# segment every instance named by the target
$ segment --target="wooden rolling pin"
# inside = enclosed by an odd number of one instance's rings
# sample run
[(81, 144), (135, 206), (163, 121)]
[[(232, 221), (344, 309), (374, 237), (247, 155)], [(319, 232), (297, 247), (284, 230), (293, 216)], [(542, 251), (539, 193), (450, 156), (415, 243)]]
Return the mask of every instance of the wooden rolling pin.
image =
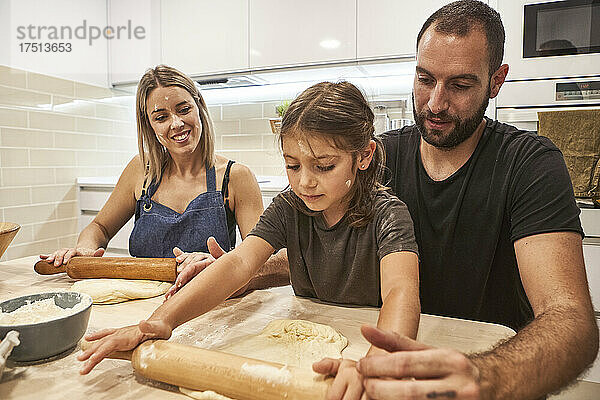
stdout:
[[(211, 390), (228, 397), (239, 400), (278, 400), (325, 399), (326, 392), (333, 381), (333, 377), (324, 377), (309, 370), (239, 356), (222, 352), (159, 340), (142, 342), (134, 351), (112, 353), (108, 357), (130, 360), (135, 371), (144, 377), (195, 390)], [(89, 348), (90, 342), (82, 341), (81, 345), (83, 350)]]
[(143, 258), (121, 257), (74, 257), (69, 260), (67, 264), (56, 267), (51, 263), (44, 260), (39, 261), (35, 264), (34, 269), (39, 274), (46, 275), (66, 272), (69, 277), (78, 279), (87, 278), (111, 278), (134, 279), (143, 279), (174, 282), (176, 278), (176, 262), (174, 258)]

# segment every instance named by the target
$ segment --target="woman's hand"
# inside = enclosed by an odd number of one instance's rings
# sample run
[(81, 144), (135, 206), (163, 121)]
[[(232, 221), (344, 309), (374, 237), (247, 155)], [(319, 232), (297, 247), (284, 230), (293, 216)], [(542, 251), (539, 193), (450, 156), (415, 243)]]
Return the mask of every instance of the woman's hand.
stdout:
[(74, 248), (64, 248), (60, 249), (49, 255), (40, 255), (40, 259), (45, 260), (50, 263), (53, 262), (55, 267), (58, 267), (63, 264), (67, 264), (69, 260), (73, 257), (78, 256), (88, 256), (99, 257), (103, 256), (105, 250), (102, 248), (94, 249), (82, 247), (76, 247)]
[(207, 241), (207, 246), (209, 250), (210, 254), (200, 252), (186, 253), (177, 247), (176, 246), (173, 250), (177, 264), (177, 277), (175, 283), (165, 294), (165, 298), (168, 299), (172, 296), (182, 287), (204, 269), (207, 267), (218, 258), (225, 253), (214, 238), (215, 237), (210, 237)]
[(355, 361), (347, 359), (337, 359), (326, 358), (313, 364), (313, 370), (318, 373), (335, 376), (334, 381), (327, 392), (327, 399), (330, 400), (354, 400), (367, 399), (362, 382), (362, 377), (357, 370)]
[(85, 340), (93, 342), (92, 346), (77, 356), (78, 361), (86, 361), (83, 365), (79, 372), (83, 375), (88, 373), (102, 360), (115, 351), (126, 351), (131, 350), (138, 346), (141, 342), (151, 339), (168, 339), (171, 335), (172, 329), (163, 320), (143, 320), (137, 325), (116, 329), (105, 329), (85, 336)]

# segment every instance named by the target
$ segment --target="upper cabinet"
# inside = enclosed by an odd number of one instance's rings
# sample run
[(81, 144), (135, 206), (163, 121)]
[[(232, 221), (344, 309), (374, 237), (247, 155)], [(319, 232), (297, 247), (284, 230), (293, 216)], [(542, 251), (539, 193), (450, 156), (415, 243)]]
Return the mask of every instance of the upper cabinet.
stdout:
[[(161, 40), (160, 35), (161, 29), (160, 0), (131, 0), (127, 1), (117, 0), (108, 0), (108, 16), (109, 24), (119, 36), (107, 41), (109, 45), (110, 83), (137, 82), (146, 70), (153, 67), (161, 62)], [(132, 27), (127, 31), (121, 27)]]
[(420, 28), (429, 15), (451, 0), (428, 0), (415, 3), (395, 0), (314, 0), (292, 1), (270, 0), (228, 0), (224, 1), (204, 0), (108, 0), (110, 24), (121, 25), (131, 23), (146, 27), (146, 40), (129, 40), (109, 41), (111, 83), (137, 81), (145, 69), (160, 63), (171, 65), (192, 76), (213, 75), (300, 65), (312, 65), (379, 58), (414, 57), (416, 37)]
[(415, 2), (411, 2), (392, 0), (358, 0), (357, 37), (357, 55), (358, 59), (367, 58), (415, 56), (416, 52), (416, 39), (419, 31), (426, 19), (435, 11), (442, 6), (452, 1), (450, 0), (430, 0)]
[(248, 0), (228, 0), (224, 1), (204, 0), (161, 0), (161, 34), (162, 62), (179, 69), (185, 73), (192, 75), (208, 74), (248, 70)]
[(309, 64), (351, 60), (356, 59), (356, 2), (345, 0), (314, 0), (292, 1), (264, 0), (250, 0), (249, 11), (250, 31), (250, 68), (262, 68), (288, 65)]

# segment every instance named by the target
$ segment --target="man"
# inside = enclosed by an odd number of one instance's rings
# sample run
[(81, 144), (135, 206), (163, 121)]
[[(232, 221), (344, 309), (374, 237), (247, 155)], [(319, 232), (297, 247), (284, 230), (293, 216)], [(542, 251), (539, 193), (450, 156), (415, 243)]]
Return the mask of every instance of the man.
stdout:
[[(578, 376), (595, 358), (598, 348), (598, 333), (588, 290), (582, 252), (582, 231), (570, 181), (561, 153), (550, 140), (483, 117), (489, 100), (497, 95), (509, 70), (508, 65), (502, 65), (504, 30), (498, 13), (479, 1), (457, 1), (441, 8), (426, 21), (417, 38), (417, 63), (413, 95), (415, 125), (385, 134), (383, 138), (393, 191), (406, 203), (413, 218), (420, 255), (421, 302), (422, 312), (505, 324), (518, 331), (517, 335), (486, 353), (466, 355), (453, 350), (432, 348), (404, 337), (372, 327), (363, 327), (363, 334), (374, 346), (387, 350), (390, 354), (367, 357), (357, 363), (367, 395), (374, 399), (430, 398), (533, 399), (557, 390)], [(314, 365), (320, 373), (336, 373), (339, 362), (328, 360)]]

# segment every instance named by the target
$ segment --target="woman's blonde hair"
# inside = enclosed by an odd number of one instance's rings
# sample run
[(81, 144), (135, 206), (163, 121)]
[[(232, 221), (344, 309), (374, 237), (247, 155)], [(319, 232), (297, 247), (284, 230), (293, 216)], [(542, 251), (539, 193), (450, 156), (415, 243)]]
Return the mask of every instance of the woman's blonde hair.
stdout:
[(178, 86), (185, 90), (192, 96), (199, 110), (199, 116), (202, 126), (202, 132), (200, 140), (200, 153), (208, 169), (215, 164), (214, 143), (214, 128), (205, 103), (193, 81), (186, 75), (174, 68), (164, 65), (159, 65), (154, 68), (147, 70), (140, 80), (137, 90), (136, 99), (136, 114), (138, 138), (138, 148), (141, 161), (146, 169), (145, 175), (151, 181), (160, 182), (164, 169), (172, 160), (170, 154), (158, 140), (149, 120), (147, 112), (147, 98), (154, 89), (162, 87)]
[[(375, 193), (386, 189), (382, 183), (385, 159), (382, 142), (374, 136), (374, 114), (361, 91), (351, 83), (343, 81), (338, 83), (324, 82), (313, 85), (300, 94), (290, 105), (283, 117), (279, 139), (282, 148), (284, 137), (290, 137), (318, 135), (331, 140), (338, 149), (350, 152), (353, 156), (352, 168), (358, 173), (356, 179), (345, 198), (348, 202), (348, 219), (351, 226), (363, 226), (370, 222), (374, 215)], [(372, 139), (377, 145), (372, 160), (367, 169), (358, 171), (357, 163), (358, 155), (368, 147)], [(291, 196), (296, 207), (301, 210), (306, 210), (297, 196)]]

